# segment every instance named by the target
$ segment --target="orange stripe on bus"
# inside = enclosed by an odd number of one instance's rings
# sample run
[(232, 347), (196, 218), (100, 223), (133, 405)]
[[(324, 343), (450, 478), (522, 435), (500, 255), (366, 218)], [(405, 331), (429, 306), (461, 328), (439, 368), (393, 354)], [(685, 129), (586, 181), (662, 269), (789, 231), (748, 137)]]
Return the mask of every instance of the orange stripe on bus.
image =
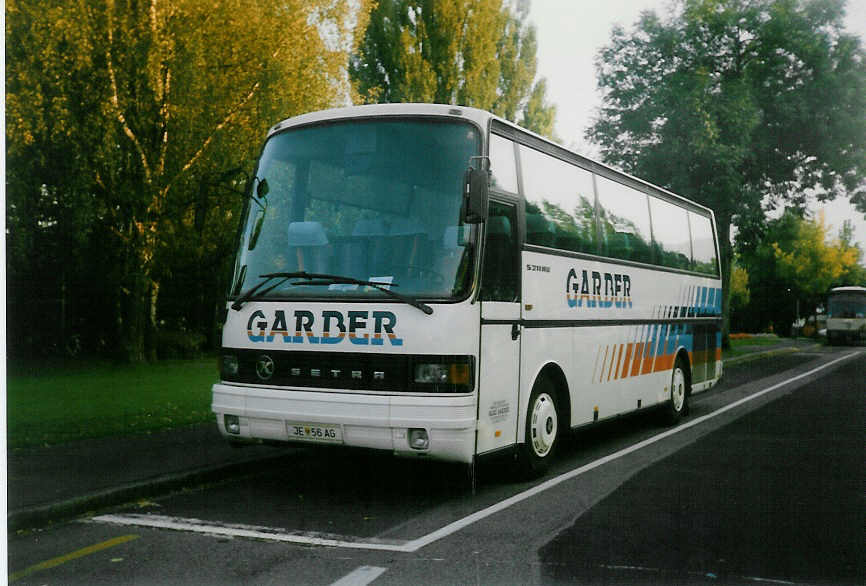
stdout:
[(653, 342), (648, 343), (645, 347), (644, 359), (641, 374), (647, 374), (652, 372), (653, 364), (653, 358), (655, 354), (655, 345), (657, 344), (657, 340)]
[(599, 382), (603, 382), (604, 376), (604, 372), (607, 362), (607, 358), (609, 350), (609, 346), (605, 346), (605, 355), (603, 360), (602, 367), (599, 379)]
[(636, 376), (639, 374), (642, 355), (643, 349), (645, 344), (642, 342), (640, 342), (635, 344), (634, 360), (631, 371), (631, 376)]
[(656, 359), (654, 370), (656, 372), (666, 371), (671, 369), (673, 365), (674, 359), (674, 354), (666, 354), (658, 357)]
[(617, 345), (614, 343), (610, 358), (611, 358), (610, 364), (608, 370), (607, 381), (610, 381), (614, 368), (614, 364), (616, 360), (617, 349)]
[(620, 343), (617, 358), (617, 362), (613, 374), (614, 380), (619, 379), (620, 375), (620, 368), (622, 361), (623, 353), (624, 349), (624, 345)]
[(633, 350), (634, 344), (629, 342), (626, 346), (626, 354), (622, 369), (620, 376), (621, 378), (625, 378), (629, 376), (629, 368)]

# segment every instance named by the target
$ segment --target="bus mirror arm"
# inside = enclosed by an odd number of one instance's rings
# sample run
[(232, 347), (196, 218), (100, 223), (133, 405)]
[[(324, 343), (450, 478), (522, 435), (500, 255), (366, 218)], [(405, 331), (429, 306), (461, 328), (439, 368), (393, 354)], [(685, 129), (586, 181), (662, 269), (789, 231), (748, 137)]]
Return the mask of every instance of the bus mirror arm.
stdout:
[(488, 204), (488, 172), (483, 169), (470, 168), (466, 172), (465, 176), (464, 191), (464, 221), (468, 224), (474, 224), (483, 223), (486, 215)]

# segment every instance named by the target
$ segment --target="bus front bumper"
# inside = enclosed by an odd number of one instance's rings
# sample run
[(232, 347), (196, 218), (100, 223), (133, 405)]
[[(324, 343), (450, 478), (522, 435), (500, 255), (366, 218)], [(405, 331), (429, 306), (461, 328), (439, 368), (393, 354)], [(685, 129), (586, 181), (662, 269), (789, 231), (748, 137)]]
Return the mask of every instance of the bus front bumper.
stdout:
[[(471, 463), (475, 452), (476, 404), (474, 395), (385, 395), (344, 392), (299, 390), (288, 388), (268, 388), (217, 383), (212, 386), (212, 406), (221, 434), (228, 439), (335, 444), (389, 451), (402, 456), (419, 456), (440, 460)], [(426, 447), (410, 446), (410, 439), (417, 439), (419, 429), (426, 432)], [(230, 432), (226, 425), (226, 415), (234, 423)]]

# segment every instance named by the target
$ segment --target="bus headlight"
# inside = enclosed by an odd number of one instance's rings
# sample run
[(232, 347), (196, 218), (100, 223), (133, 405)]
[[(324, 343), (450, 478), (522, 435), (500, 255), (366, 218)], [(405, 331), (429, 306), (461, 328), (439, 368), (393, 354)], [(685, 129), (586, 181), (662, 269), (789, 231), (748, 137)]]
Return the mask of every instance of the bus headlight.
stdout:
[(440, 384), (461, 385), (466, 386), (470, 384), (470, 375), (471, 371), (470, 364), (466, 363), (423, 363), (415, 365), (414, 378), (414, 383), (431, 384)]
[(223, 379), (233, 378), (237, 376), (239, 371), (239, 363), (237, 355), (227, 354), (221, 356), (220, 363), (220, 372)]

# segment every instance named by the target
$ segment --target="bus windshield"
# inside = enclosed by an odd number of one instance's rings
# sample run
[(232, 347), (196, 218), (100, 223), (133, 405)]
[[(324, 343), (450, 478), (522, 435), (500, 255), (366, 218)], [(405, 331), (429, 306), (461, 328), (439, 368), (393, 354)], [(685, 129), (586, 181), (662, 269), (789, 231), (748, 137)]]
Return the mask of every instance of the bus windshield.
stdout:
[(841, 292), (837, 293), (832, 293), (829, 298), (827, 316), (830, 318), (861, 318), (866, 317), (866, 292), (862, 293), (852, 292)]
[(378, 284), (374, 285), (289, 279), (274, 287), (264, 287), (258, 297), (277, 299), (312, 298), (384, 298), (382, 287), (406, 296), (439, 299), (466, 297), (471, 284), (472, 262), (469, 226), (461, 225), (462, 186), (470, 158), (480, 153), (480, 133), (471, 125), (463, 122), (394, 118), (337, 122), (288, 130), (272, 136), (266, 143), (258, 164), (235, 265), (232, 293), (235, 297), (257, 285), (267, 274), (304, 272)]

